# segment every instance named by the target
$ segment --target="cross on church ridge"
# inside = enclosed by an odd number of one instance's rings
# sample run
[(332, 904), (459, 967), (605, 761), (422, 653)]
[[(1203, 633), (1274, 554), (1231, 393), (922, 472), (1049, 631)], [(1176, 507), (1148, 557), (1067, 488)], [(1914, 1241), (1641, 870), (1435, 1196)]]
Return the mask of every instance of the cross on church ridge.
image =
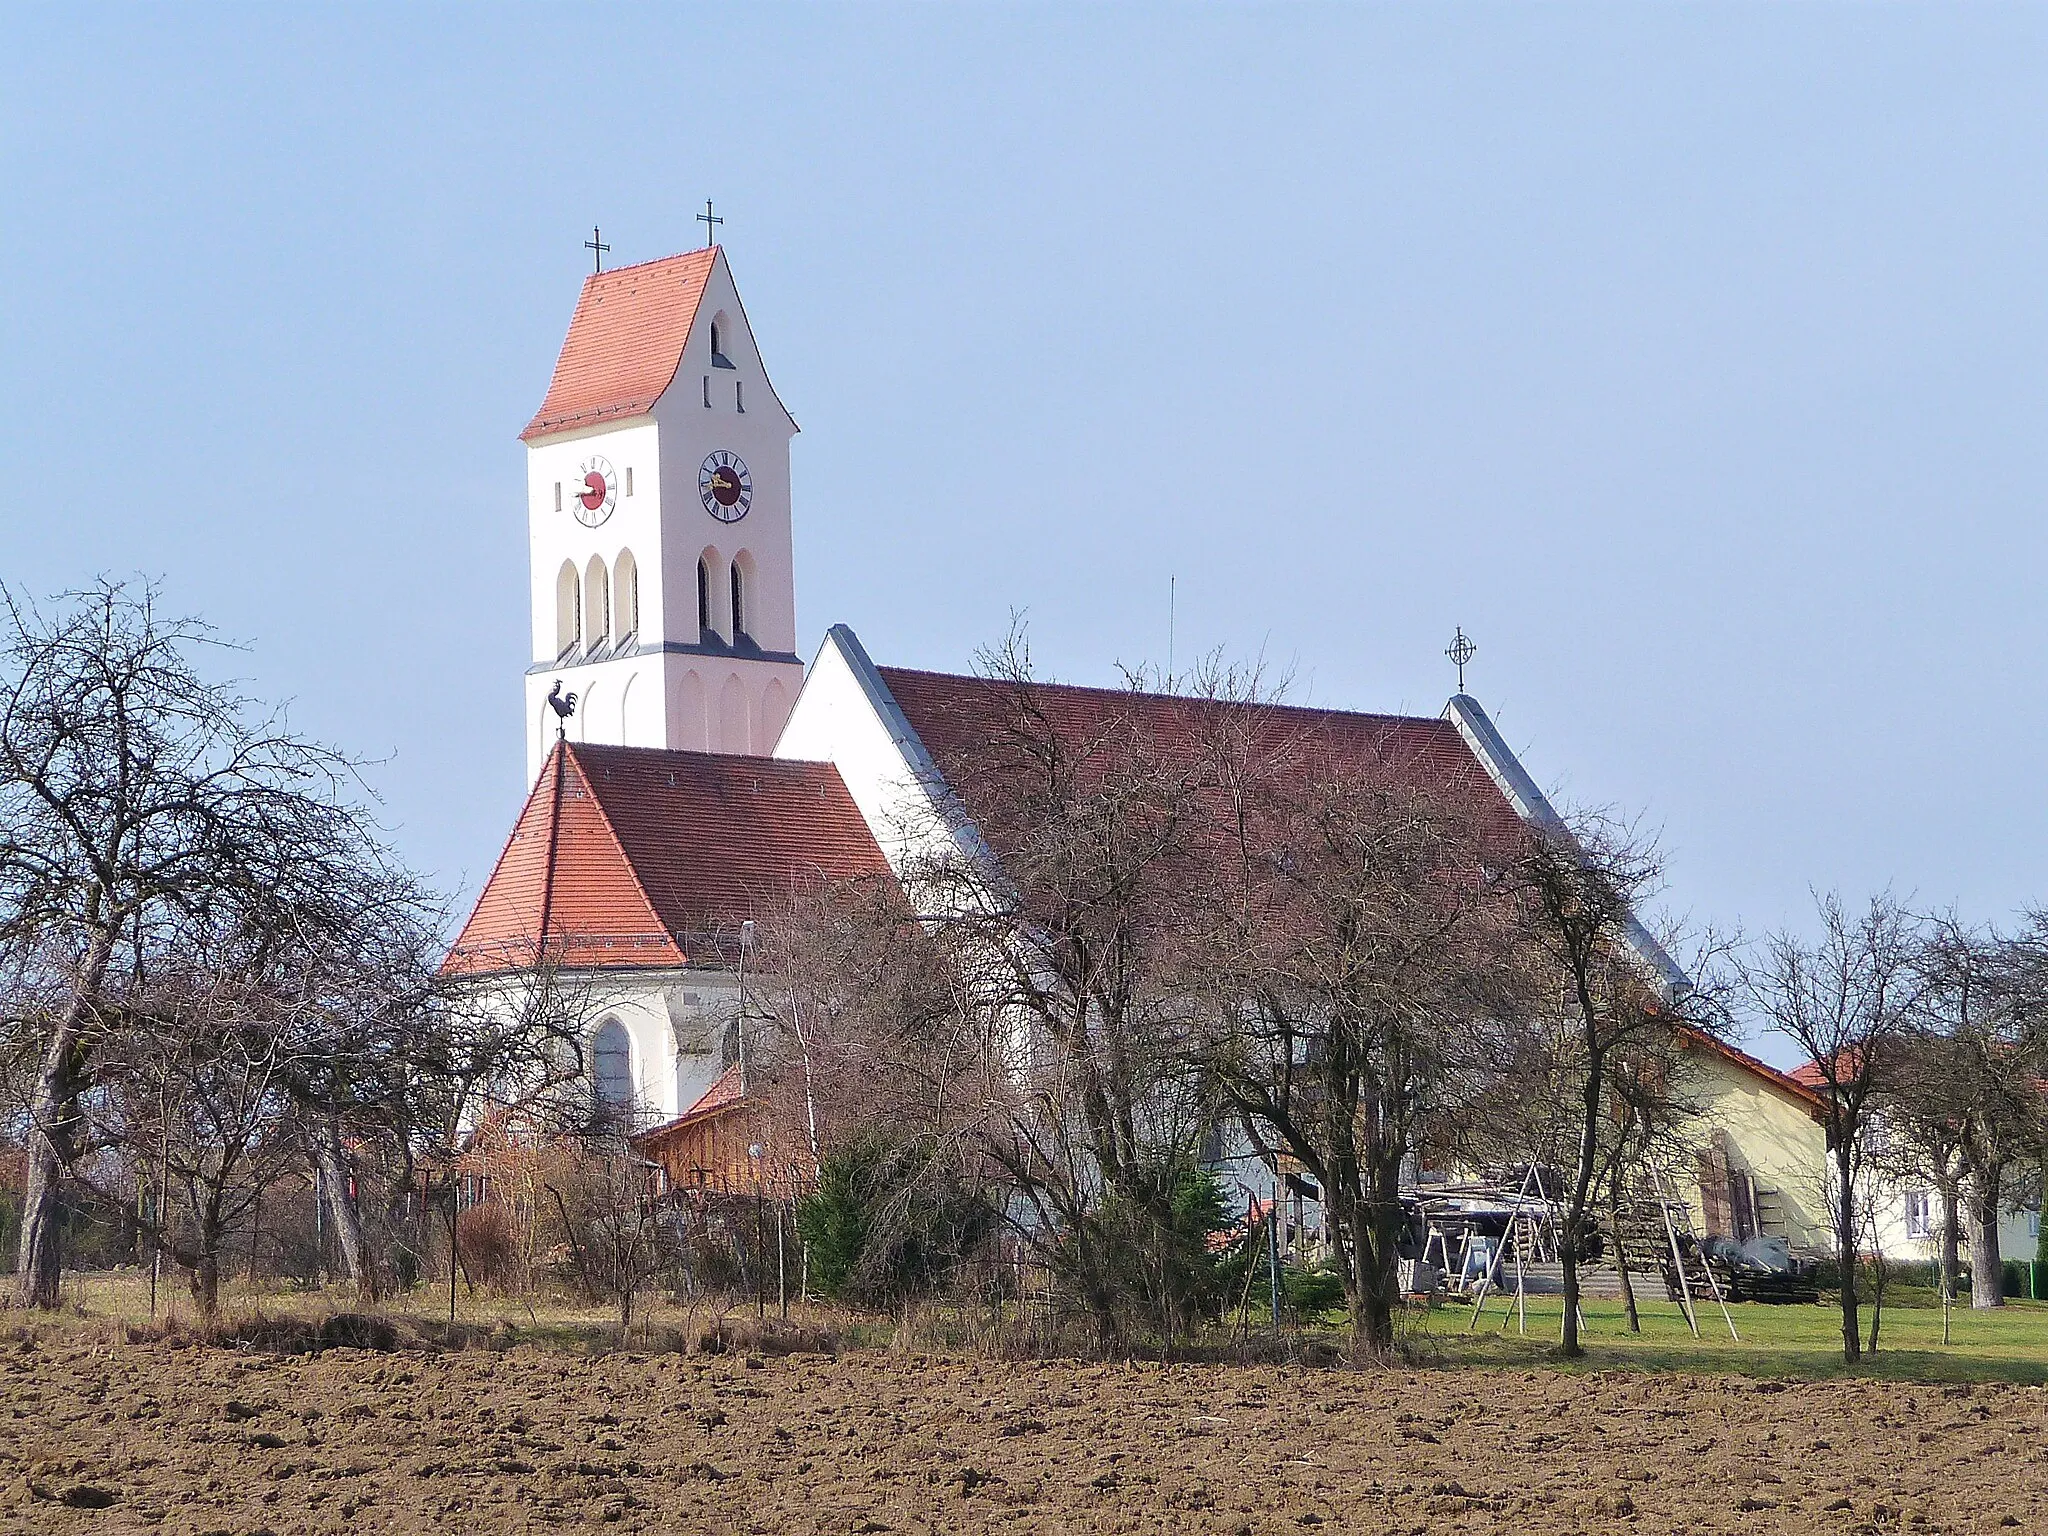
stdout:
[(599, 228), (594, 224), (591, 240), (584, 242), (584, 247), (593, 251), (596, 273), (602, 274), (602, 256), (611, 250), (609, 244), (602, 242)]
[(1462, 695), (1465, 691), (1465, 668), (1476, 654), (1477, 646), (1471, 639), (1463, 634), (1462, 627), (1458, 625), (1453, 643), (1446, 649), (1445, 654), (1454, 664), (1457, 670), (1457, 692)]
[(715, 227), (725, 222), (723, 216), (714, 216), (712, 200), (707, 199), (704, 213), (695, 216), (696, 221), (706, 223), (706, 249), (716, 244)]

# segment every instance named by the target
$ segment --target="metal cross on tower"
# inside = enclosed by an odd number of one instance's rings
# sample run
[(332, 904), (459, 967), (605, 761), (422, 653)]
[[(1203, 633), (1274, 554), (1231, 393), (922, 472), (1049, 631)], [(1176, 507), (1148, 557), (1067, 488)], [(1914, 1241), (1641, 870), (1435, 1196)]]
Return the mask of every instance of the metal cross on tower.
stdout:
[(1465, 668), (1476, 654), (1477, 645), (1462, 633), (1462, 626), (1458, 626), (1454, 640), (1445, 653), (1457, 668), (1458, 692), (1463, 695), (1465, 689)]
[(715, 244), (715, 227), (725, 222), (722, 216), (714, 216), (713, 211), (713, 202), (707, 198), (705, 213), (696, 216), (697, 221), (706, 223), (707, 228), (706, 247), (708, 248)]
[(602, 256), (610, 251), (610, 245), (602, 242), (599, 228), (594, 225), (592, 239), (583, 243), (585, 248), (593, 251), (595, 272), (602, 274)]

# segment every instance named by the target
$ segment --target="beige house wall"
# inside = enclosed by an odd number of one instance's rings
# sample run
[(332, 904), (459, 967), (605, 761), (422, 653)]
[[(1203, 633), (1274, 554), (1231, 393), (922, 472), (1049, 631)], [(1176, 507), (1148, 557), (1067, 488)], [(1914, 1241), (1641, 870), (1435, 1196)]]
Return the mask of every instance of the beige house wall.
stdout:
[[(1717, 1130), (1725, 1133), (1730, 1168), (1747, 1172), (1759, 1193), (1760, 1207), (1766, 1194), (1783, 1224), (1769, 1223), (1796, 1250), (1817, 1254), (1833, 1251), (1823, 1183), (1827, 1166), (1825, 1134), (1802, 1097), (1707, 1046), (1694, 1045), (1685, 1052), (1685, 1072), (1680, 1091), (1700, 1112), (1696, 1135), (1703, 1145)], [(1705, 1203), (1696, 1166), (1674, 1194), (1688, 1202), (1696, 1231), (1705, 1232)]]

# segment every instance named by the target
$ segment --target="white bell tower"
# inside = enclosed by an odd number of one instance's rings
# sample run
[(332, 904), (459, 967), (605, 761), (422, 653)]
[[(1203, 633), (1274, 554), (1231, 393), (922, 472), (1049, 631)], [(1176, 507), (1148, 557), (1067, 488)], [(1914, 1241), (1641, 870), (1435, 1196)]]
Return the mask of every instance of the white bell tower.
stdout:
[[(544, 403), (521, 435), (528, 448), (532, 648), (525, 689), (529, 782), (536, 776), (560, 728), (574, 741), (761, 755), (771, 752), (803, 678), (796, 645), (790, 502), (790, 441), (798, 429), (768, 380), (722, 250), (716, 246), (587, 278)], [(549, 703), (549, 694), (577, 696), (565, 723)]]

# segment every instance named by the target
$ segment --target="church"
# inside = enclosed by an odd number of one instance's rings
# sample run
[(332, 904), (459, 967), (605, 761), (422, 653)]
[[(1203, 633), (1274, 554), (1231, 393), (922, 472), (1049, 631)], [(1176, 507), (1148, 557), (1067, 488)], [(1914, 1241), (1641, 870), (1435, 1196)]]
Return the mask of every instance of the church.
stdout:
[[(808, 664), (797, 652), (790, 458), (797, 425), (771, 383), (722, 247), (716, 246), (587, 277), (541, 406), (525, 427), (532, 639), (522, 727), (531, 792), (444, 968), (486, 986), (544, 960), (589, 981), (587, 1018), (578, 1019), (595, 1102), (629, 1116), (644, 1151), (680, 1183), (733, 1180), (747, 1165), (745, 1053), (734, 1042), (756, 920), (801, 880), (887, 874), (905, 866), (907, 828), (940, 823), (930, 798), (943, 790), (936, 754), (990, 718), (992, 685), (982, 678), (877, 664), (848, 624), (832, 624)], [(1810, 1088), (1717, 1039), (1689, 1040), (1705, 1080), (1713, 1133), (1692, 1208), (1740, 1206), (1802, 1248), (1824, 1242), (1816, 1100)], [(1415, 762), (1476, 799), (1479, 814), (1541, 823), (1556, 814), (1477, 701), (1461, 691), (1433, 718), (1316, 711), (1321, 731), (1403, 737)], [(1078, 719), (1128, 694), (1046, 684)], [(1671, 979), (1684, 977), (1646, 932), (1637, 948)]]

